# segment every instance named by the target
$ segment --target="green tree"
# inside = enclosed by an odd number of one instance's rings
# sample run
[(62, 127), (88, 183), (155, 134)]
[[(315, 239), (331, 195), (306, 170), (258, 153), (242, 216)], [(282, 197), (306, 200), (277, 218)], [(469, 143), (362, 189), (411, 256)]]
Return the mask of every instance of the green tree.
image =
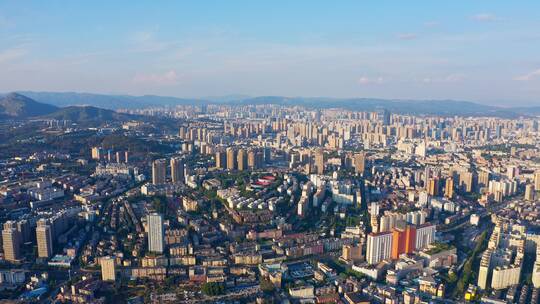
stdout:
[(225, 293), (225, 287), (223, 284), (212, 282), (208, 283), (204, 283), (201, 289), (201, 290), (205, 295), (210, 296), (214, 296), (221, 295)]
[(274, 292), (275, 288), (275, 287), (270, 280), (266, 279), (261, 279), (260, 283), (260, 287), (263, 292), (267, 294), (270, 294)]

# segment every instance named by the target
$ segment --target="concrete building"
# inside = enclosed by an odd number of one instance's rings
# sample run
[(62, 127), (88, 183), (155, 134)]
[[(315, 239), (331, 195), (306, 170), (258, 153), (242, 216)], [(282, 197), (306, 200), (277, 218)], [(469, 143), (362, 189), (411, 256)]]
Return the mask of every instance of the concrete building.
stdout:
[(486, 250), (482, 255), (482, 256), (478, 273), (478, 281), (477, 283), (478, 287), (484, 290), (488, 287), (489, 272), (490, 268), (491, 260), (491, 255), (492, 251), (490, 250)]
[(184, 162), (182, 158), (178, 157), (174, 157), (170, 159), (171, 175), (171, 181), (174, 183), (183, 183), (184, 181)]
[(166, 160), (164, 159), (156, 159), (152, 164), (152, 183), (155, 185), (162, 184), (166, 182)]
[(363, 259), (362, 250), (362, 246), (358, 245), (346, 244), (348, 245), (343, 245), (341, 258), (346, 261), (350, 261), (355, 262), (364, 260)]
[(433, 178), (429, 178), (428, 181), (427, 185), (426, 190), (430, 196), (439, 196), (439, 179), (436, 177), (431, 177)]
[(452, 177), (448, 177), (445, 181), (445, 194), (444, 192), (445, 197), (452, 199), (454, 195), (454, 180)]
[(318, 149), (315, 153), (315, 161), (316, 173), (321, 175), (324, 174), (324, 152), (322, 149)]
[(461, 191), (468, 193), (469, 193), (473, 191), (473, 173), (471, 172), (461, 172), (459, 175), (459, 184)]
[(52, 231), (51, 227), (46, 219), (40, 219), (37, 224), (36, 231), (36, 236), (38, 251), (38, 257), (43, 258), (51, 258), (53, 251), (53, 242)]
[(408, 225), (405, 227), (401, 227), (399, 226), (394, 228), (392, 232), (392, 259), (398, 259), (400, 255), (404, 253), (411, 254), (416, 248), (416, 228), (412, 226)]
[(524, 199), (528, 201), (533, 201), (535, 197), (535, 190), (534, 185), (530, 184), (527, 184), (525, 188), (525, 190)]
[(243, 171), (248, 169), (248, 155), (244, 149), (239, 149), (237, 153), (237, 168), (239, 171)]
[(370, 264), (377, 264), (380, 262), (391, 258), (392, 246), (393, 236), (391, 232), (383, 232), (381, 233), (372, 233), (368, 234), (367, 241), (366, 257), (366, 261)]
[(511, 286), (519, 284), (519, 280), (521, 272), (521, 267), (516, 265), (508, 265), (506, 266), (498, 266), (493, 269), (492, 278), (491, 288), (496, 290), (505, 289)]
[(150, 252), (159, 253), (163, 253), (164, 249), (164, 235), (163, 218), (161, 214), (155, 213), (147, 215), (148, 233), (148, 244)]
[(219, 151), (215, 153), (215, 157), (216, 167), (218, 168), (225, 169), (227, 166), (227, 154), (223, 151)]
[(421, 225), (417, 227), (416, 228), (416, 234), (415, 241), (416, 245), (415, 249), (421, 249), (426, 247), (435, 241), (436, 226), (428, 223), (427, 224)]
[(534, 176), (534, 188), (538, 191), (540, 191), (540, 171), (537, 171)]
[(21, 257), (20, 251), (21, 237), (20, 232), (16, 228), (16, 223), (12, 221), (8, 221), (3, 224), (2, 236), (4, 256), (5, 261), (14, 262), (18, 261)]
[(227, 169), (230, 170), (236, 170), (237, 168), (237, 154), (235, 149), (231, 147), (230, 147), (226, 149), (227, 161)]
[(364, 174), (365, 170), (365, 162), (366, 164), (365, 157), (365, 153), (356, 153), (354, 156), (354, 167), (356, 172), (362, 175)]
[(103, 282), (104, 281), (115, 281), (116, 279), (116, 273), (115, 260), (113, 257), (107, 256), (108, 257), (104, 257), (100, 258), (101, 272)]

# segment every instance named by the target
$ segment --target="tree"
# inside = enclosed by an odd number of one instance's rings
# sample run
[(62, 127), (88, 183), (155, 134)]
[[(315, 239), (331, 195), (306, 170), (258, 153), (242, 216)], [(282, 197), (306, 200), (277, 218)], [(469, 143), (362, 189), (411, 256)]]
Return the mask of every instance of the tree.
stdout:
[(162, 196), (155, 196), (153, 199), (152, 203), (153, 207), (156, 211), (157, 212), (161, 214), (166, 214), (167, 208), (167, 198)]
[(206, 283), (202, 286), (201, 290), (205, 295), (210, 296), (214, 296), (221, 295), (225, 293), (225, 287), (223, 284), (212, 282), (208, 282), (210, 283)]
[(260, 288), (264, 293), (269, 294), (273, 293), (275, 288), (271, 281), (265, 278), (266, 279), (261, 279), (260, 284)]

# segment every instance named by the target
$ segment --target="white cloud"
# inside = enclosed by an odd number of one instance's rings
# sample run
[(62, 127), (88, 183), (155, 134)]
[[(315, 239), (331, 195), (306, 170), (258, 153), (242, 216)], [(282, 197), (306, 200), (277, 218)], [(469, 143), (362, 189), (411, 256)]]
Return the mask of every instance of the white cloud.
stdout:
[(418, 38), (417, 34), (413, 33), (402, 33), (397, 35), (398, 39), (405, 40), (413, 40), (417, 38)]
[(462, 74), (451, 74), (441, 77), (425, 77), (421, 79), (421, 82), (426, 83), (454, 83), (463, 81), (466, 77)]
[(377, 77), (371, 77), (363, 76), (358, 79), (358, 83), (361, 85), (380, 84), (384, 83), (385, 81), (386, 80), (382, 77), (381, 76)]
[(498, 21), (499, 19), (497, 16), (491, 13), (479, 13), (470, 17), (472, 18), (470, 19), (481, 22), (489, 22)]
[(514, 80), (519, 81), (529, 81), (535, 78), (540, 77), (540, 68), (529, 73), (515, 77)]
[(424, 26), (427, 27), (435, 27), (439, 25), (439, 22), (437, 21), (428, 21), (424, 23)]
[(172, 47), (173, 43), (156, 39), (156, 32), (158, 31), (158, 27), (148, 30), (139, 31), (132, 34), (129, 38), (129, 40), (134, 47), (130, 51), (137, 52), (152, 52), (163, 51), (168, 49)]
[(27, 50), (23, 48), (12, 48), (10, 49), (6, 49), (2, 51), (0, 51), (0, 64), (12, 61), (13, 60), (17, 59), (23, 56), (27, 53)]
[(179, 83), (179, 77), (175, 70), (171, 70), (163, 73), (142, 73), (136, 74), (134, 78), (133, 77), (133, 82), (137, 84), (146, 84), (164, 86), (175, 85)]
[(135, 42), (141, 42), (139, 43), (147, 42), (153, 39), (154, 34), (153, 31), (146, 30), (144, 31), (139, 31), (134, 33), (131, 38)]

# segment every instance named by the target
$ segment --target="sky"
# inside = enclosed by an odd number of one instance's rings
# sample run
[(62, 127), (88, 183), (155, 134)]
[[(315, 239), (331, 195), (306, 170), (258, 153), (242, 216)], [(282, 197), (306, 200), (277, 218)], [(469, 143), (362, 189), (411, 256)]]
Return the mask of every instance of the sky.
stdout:
[(466, 100), (495, 105), (540, 105), (540, 0), (509, 1), (489, 0), (416, 1), (354, 0), (349, 1), (287, 0), (257, 1), (250, 0), (144, 1), (77, 1), (37, 1), (1, 0), (0, 5), (0, 92), (28, 90), (39, 91), (64, 91), (140, 95), (150, 94), (183, 97), (199, 97), (243, 94), (253, 96), (271, 95), (290, 96), (361, 97), (411, 99), (447, 99)]

